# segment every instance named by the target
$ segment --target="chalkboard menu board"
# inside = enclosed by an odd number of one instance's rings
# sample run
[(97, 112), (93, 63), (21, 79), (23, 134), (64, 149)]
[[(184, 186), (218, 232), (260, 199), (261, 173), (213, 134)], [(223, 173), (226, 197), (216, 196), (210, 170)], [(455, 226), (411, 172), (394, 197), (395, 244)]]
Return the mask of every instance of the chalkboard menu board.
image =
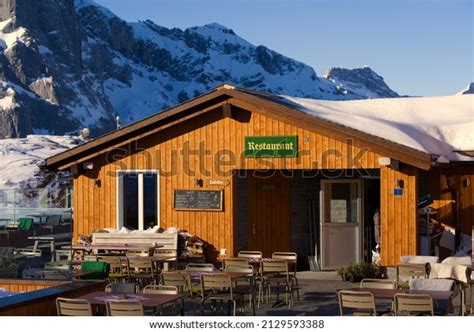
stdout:
[(174, 210), (202, 210), (221, 211), (223, 210), (222, 205), (223, 199), (222, 201), (223, 190), (180, 190), (174, 190)]

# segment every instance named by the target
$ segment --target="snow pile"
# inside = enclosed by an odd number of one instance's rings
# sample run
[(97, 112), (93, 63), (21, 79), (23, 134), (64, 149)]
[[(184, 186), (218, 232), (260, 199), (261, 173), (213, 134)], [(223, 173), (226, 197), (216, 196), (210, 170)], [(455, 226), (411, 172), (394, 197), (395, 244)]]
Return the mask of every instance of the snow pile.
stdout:
[(281, 96), (291, 102), (297, 109), (320, 118), (355, 129), (431, 154), (443, 156), (452, 161), (463, 161), (474, 160), (474, 158), (467, 157), (452, 151), (459, 150), (474, 150), (474, 96), (470, 95), (456, 95), (458, 96), (406, 98), (374, 99), (351, 101), (327, 101)]

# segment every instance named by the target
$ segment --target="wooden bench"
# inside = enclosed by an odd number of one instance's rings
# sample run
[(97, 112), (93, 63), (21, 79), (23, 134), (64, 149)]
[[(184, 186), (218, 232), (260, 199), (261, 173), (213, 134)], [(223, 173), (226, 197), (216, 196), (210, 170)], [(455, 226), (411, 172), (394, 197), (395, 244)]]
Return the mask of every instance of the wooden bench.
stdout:
[(169, 268), (169, 263), (176, 262), (177, 258), (178, 240), (178, 234), (164, 233), (149, 233), (142, 232), (138, 233), (92, 233), (92, 244), (96, 245), (119, 244), (150, 245), (155, 244), (159, 247), (154, 250), (154, 256), (170, 257), (164, 260), (163, 266), (163, 270), (167, 271)]

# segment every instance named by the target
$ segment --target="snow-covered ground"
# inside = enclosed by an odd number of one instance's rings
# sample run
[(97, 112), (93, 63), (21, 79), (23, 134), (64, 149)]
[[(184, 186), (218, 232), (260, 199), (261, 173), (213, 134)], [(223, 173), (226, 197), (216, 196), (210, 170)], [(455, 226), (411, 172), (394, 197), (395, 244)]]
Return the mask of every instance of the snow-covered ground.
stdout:
[(427, 153), (441, 156), (445, 159), (453, 161), (464, 161), (474, 159), (452, 151), (459, 150), (463, 151), (474, 150), (474, 95), (456, 95), (456, 96), (436, 97), (402, 98), (373, 99), (350, 101), (328, 101), (282, 96), (287, 100), (292, 102), (297, 108), (306, 113), (395, 142)]

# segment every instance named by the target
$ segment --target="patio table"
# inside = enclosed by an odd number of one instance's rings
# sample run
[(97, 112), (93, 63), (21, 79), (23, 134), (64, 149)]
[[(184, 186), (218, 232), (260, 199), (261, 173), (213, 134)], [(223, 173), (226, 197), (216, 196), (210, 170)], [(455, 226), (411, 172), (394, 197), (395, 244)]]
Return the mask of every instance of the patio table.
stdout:
[[(106, 301), (138, 301), (145, 307), (159, 307), (163, 305), (175, 302), (179, 300), (183, 299), (183, 294), (172, 295), (164, 294), (151, 294), (147, 293), (135, 294), (116, 294), (108, 292), (93, 292), (77, 297), (79, 299), (84, 299), (88, 300), (91, 304), (96, 305), (104, 305)], [(184, 315), (183, 308), (181, 309), (181, 314)]]
[(451, 301), (455, 291), (443, 291), (421, 290), (399, 289), (386, 289), (364, 288), (351, 288), (350, 291), (371, 292), (375, 299), (388, 300), (393, 300), (395, 294), (417, 294), (430, 295), (434, 301)]
[(35, 242), (33, 248), (33, 250), (37, 250), (40, 243), (49, 243), (51, 248), (51, 253), (53, 253), (55, 249), (57, 240), (58, 241), (65, 240), (70, 241), (72, 238), (72, 233), (58, 233), (54, 234), (37, 236), (31, 236), (27, 238), (30, 240), (34, 240)]

